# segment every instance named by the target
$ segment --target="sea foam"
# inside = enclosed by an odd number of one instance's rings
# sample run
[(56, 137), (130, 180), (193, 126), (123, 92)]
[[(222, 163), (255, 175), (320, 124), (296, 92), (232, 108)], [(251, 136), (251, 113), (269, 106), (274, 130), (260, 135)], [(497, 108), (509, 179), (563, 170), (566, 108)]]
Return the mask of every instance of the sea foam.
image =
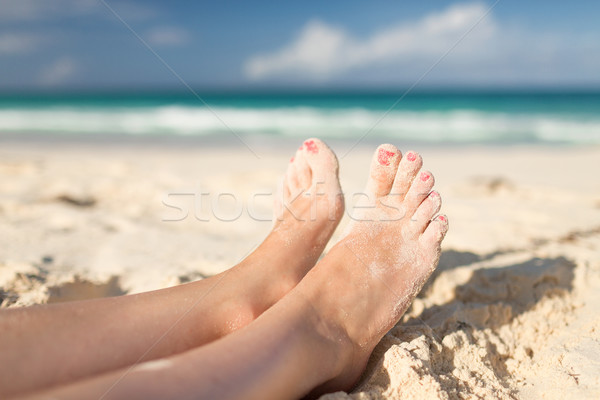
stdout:
[(411, 141), (473, 143), (504, 142), (600, 143), (600, 116), (551, 113), (513, 113), (463, 109), (444, 111), (424, 111), (394, 110), (389, 112), (359, 108), (330, 109), (310, 107), (251, 108), (218, 107), (214, 108), (172, 105), (149, 107), (58, 107), (32, 108), (0, 108), (0, 132), (22, 132), (83, 134), (87, 133), (144, 135), (151, 134), (206, 135), (233, 132), (240, 135), (269, 134), (296, 137), (316, 136), (353, 139), (368, 135), (372, 137), (411, 140)]

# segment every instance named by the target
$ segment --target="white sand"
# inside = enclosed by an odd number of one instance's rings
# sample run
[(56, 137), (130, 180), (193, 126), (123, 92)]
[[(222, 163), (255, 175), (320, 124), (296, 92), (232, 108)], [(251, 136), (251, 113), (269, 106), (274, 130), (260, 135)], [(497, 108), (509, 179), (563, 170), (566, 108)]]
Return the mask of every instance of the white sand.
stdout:
[[(324, 396), (329, 399), (414, 398), (598, 398), (600, 394), (600, 188), (600, 148), (474, 148), (418, 149), (424, 157), (426, 167), (434, 173), (451, 226), (438, 270), (404, 318), (379, 344), (361, 384), (352, 394), (340, 393)], [(240, 261), (269, 230), (272, 194), (295, 146), (282, 150), (257, 147), (258, 159), (244, 149), (161, 146), (90, 144), (35, 145), (22, 143), (0, 143), (0, 298), (4, 307), (136, 292), (163, 287), (213, 274)], [(339, 162), (349, 210), (364, 184), (372, 147), (360, 147)], [(183, 221), (169, 221), (185, 215), (178, 209), (167, 207), (163, 202), (190, 211)], [(211, 207), (222, 220), (242, 216), (234, 221), (221, 221), (207, 212)], [(340, 144), (333, 149), (342, 155), (349, 146)], [(203, 201), (194, 207), (192, 192)], [(235, 194), (241, 210), (234, 205), (230, 194)]]

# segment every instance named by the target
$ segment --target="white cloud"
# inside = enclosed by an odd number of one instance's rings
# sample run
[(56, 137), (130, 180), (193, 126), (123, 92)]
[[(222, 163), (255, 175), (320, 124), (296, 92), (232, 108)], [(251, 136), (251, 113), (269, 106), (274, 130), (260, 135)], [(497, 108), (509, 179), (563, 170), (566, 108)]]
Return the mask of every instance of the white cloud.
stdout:
[(35, 50), (44, 40), (40, 36), (32, 34), (12, 32), (13, 33), (8, 33), (0, 34), (0, 55), (11, 55), (25, 53)]
[(66, 81), (76, 73), (77, 69), (77, 64), (71, 57), (61, 57), (51, 64), (43, 68), (39, 76), (39, 80), (42, 85), (48, 86), (52, 86), (60, 84)]
[[(255, 56), (246, 62), (245, 71), (250, 78), (258, 79), (273, 75), (292, 73), (316, 75), (320, 77), (360, 67), (399, 61), (407, 57), (438, 56), (460, 38), (486, 11), (482, 4), (476, 3), (465, 5), (455, 5), (442, 12), (430, 15), (415, 23), (404, 23), (375, 33), (370, 37), (361, 40), (340, 29), (315, 20), (308, 23), (294, 42), (282, 49), (271, 54)], [(479, 29), (477, 37), (480, 42), (494, 31), (494, 23), (488, 19)]]
[[(309, 21), (294, 41), (278, 50), (270, 53), (256, 55), (248, 59), (243, 66), (244, 73), (250, 80), (275, 79), (327, 80), (356, 77), (362, 73), (366, 80), (397, 81), (412, 81), (430, 67), (457, 42), (461, 41), (433, 71), (431, 77), (458, 78), (469, 81), (506, 81), (530, 78), (551, 80), (571, 74), (573, 79), (582, 73), (594, 76), (593, 68), (600, 68), (600, 57), (593, 54), (600, 54), (600, 41), (596, 40), (591, 49), (589, 40), (584, 43), (578, 38), (566, 38), (559, 35), (538, 34), (500, 25), (491, 13), (480, 21), (487, 11), (487, 6), (481, 3), (456, 4), (440, 12), (432, 13), (415, 22), (403, 22), (375, 32), (364, 38), (355, 37), (343, 29), (317, 20)], [(462, 40), (461, 37), (477, 24), (477, 26)], [(570, 72), (574, 68), (581, 68), (580, 73)]]
[(146, 36), (149, 44), (157, 46), (179, 46), (183, 45), (187, 43), (189, 39), (189, 35), (186, 30), (176, 27), (166, 26), (155, 28), (148, 32)]

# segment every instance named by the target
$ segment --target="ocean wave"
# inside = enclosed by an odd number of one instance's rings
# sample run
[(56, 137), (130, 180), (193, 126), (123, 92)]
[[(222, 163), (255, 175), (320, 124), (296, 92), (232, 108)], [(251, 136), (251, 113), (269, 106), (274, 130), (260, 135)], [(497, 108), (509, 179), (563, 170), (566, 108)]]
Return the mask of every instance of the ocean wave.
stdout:
[(313, 136), (344, 138), (357, 138), (368, 133), (370, 137), (392, 138), (428, 142), (531, 142), (600, 143), (600, 116), (538, 113), (508, 113), (473, 110), (430, 111), (415, 111), (395, 110), (388, 113), (358, 108), (333, 110), (305, 107), (261, 109), (220, 107), (211, 109), (205, 107), (162, 106), (158, 107), (104, 108), (96, 107), (12, 108), (0, 109), (0, 132), (74, 133), (79, 134), (91, 133), (205, 135), (233, 131), (239, 135), (268, 134), (298, 137)]

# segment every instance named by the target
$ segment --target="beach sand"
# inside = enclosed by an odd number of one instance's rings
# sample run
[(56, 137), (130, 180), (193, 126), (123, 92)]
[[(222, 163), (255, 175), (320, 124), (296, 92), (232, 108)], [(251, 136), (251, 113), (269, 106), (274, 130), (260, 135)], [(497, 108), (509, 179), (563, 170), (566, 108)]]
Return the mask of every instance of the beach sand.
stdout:
[[(412, 147), (424, 156), (425, 167), (434, 173), (450, 225), (439, 267), (402, 320), (377, 347), (359, 386), (352, 392), (326, 395), (324, 399), (409, 399), (484, 398), (565, 399), (598, 398), (600, 394), (600, 208), (600, 147), (508, 147)], [(0, 300), (3, 308), (137, 292), (165, 287), (209, 276), (235, 264), (251, 251), (270, 229), (272, 193), (298, 143), (267, 146), (251, 143), (259, 159), (243, 146), (205, 145), (193, 142), (127, 141), (23, 140), (15, 139), (0, 141)], [(349, 213), (367, 177), (370, 156), (375, 146), (363, 143), (340, 161), (341, 179)], [(341, 157), (351, 144), (333, 143), (333, 148)], [(346, 215), (333, 240), (338, 239), (349, 219)]]

